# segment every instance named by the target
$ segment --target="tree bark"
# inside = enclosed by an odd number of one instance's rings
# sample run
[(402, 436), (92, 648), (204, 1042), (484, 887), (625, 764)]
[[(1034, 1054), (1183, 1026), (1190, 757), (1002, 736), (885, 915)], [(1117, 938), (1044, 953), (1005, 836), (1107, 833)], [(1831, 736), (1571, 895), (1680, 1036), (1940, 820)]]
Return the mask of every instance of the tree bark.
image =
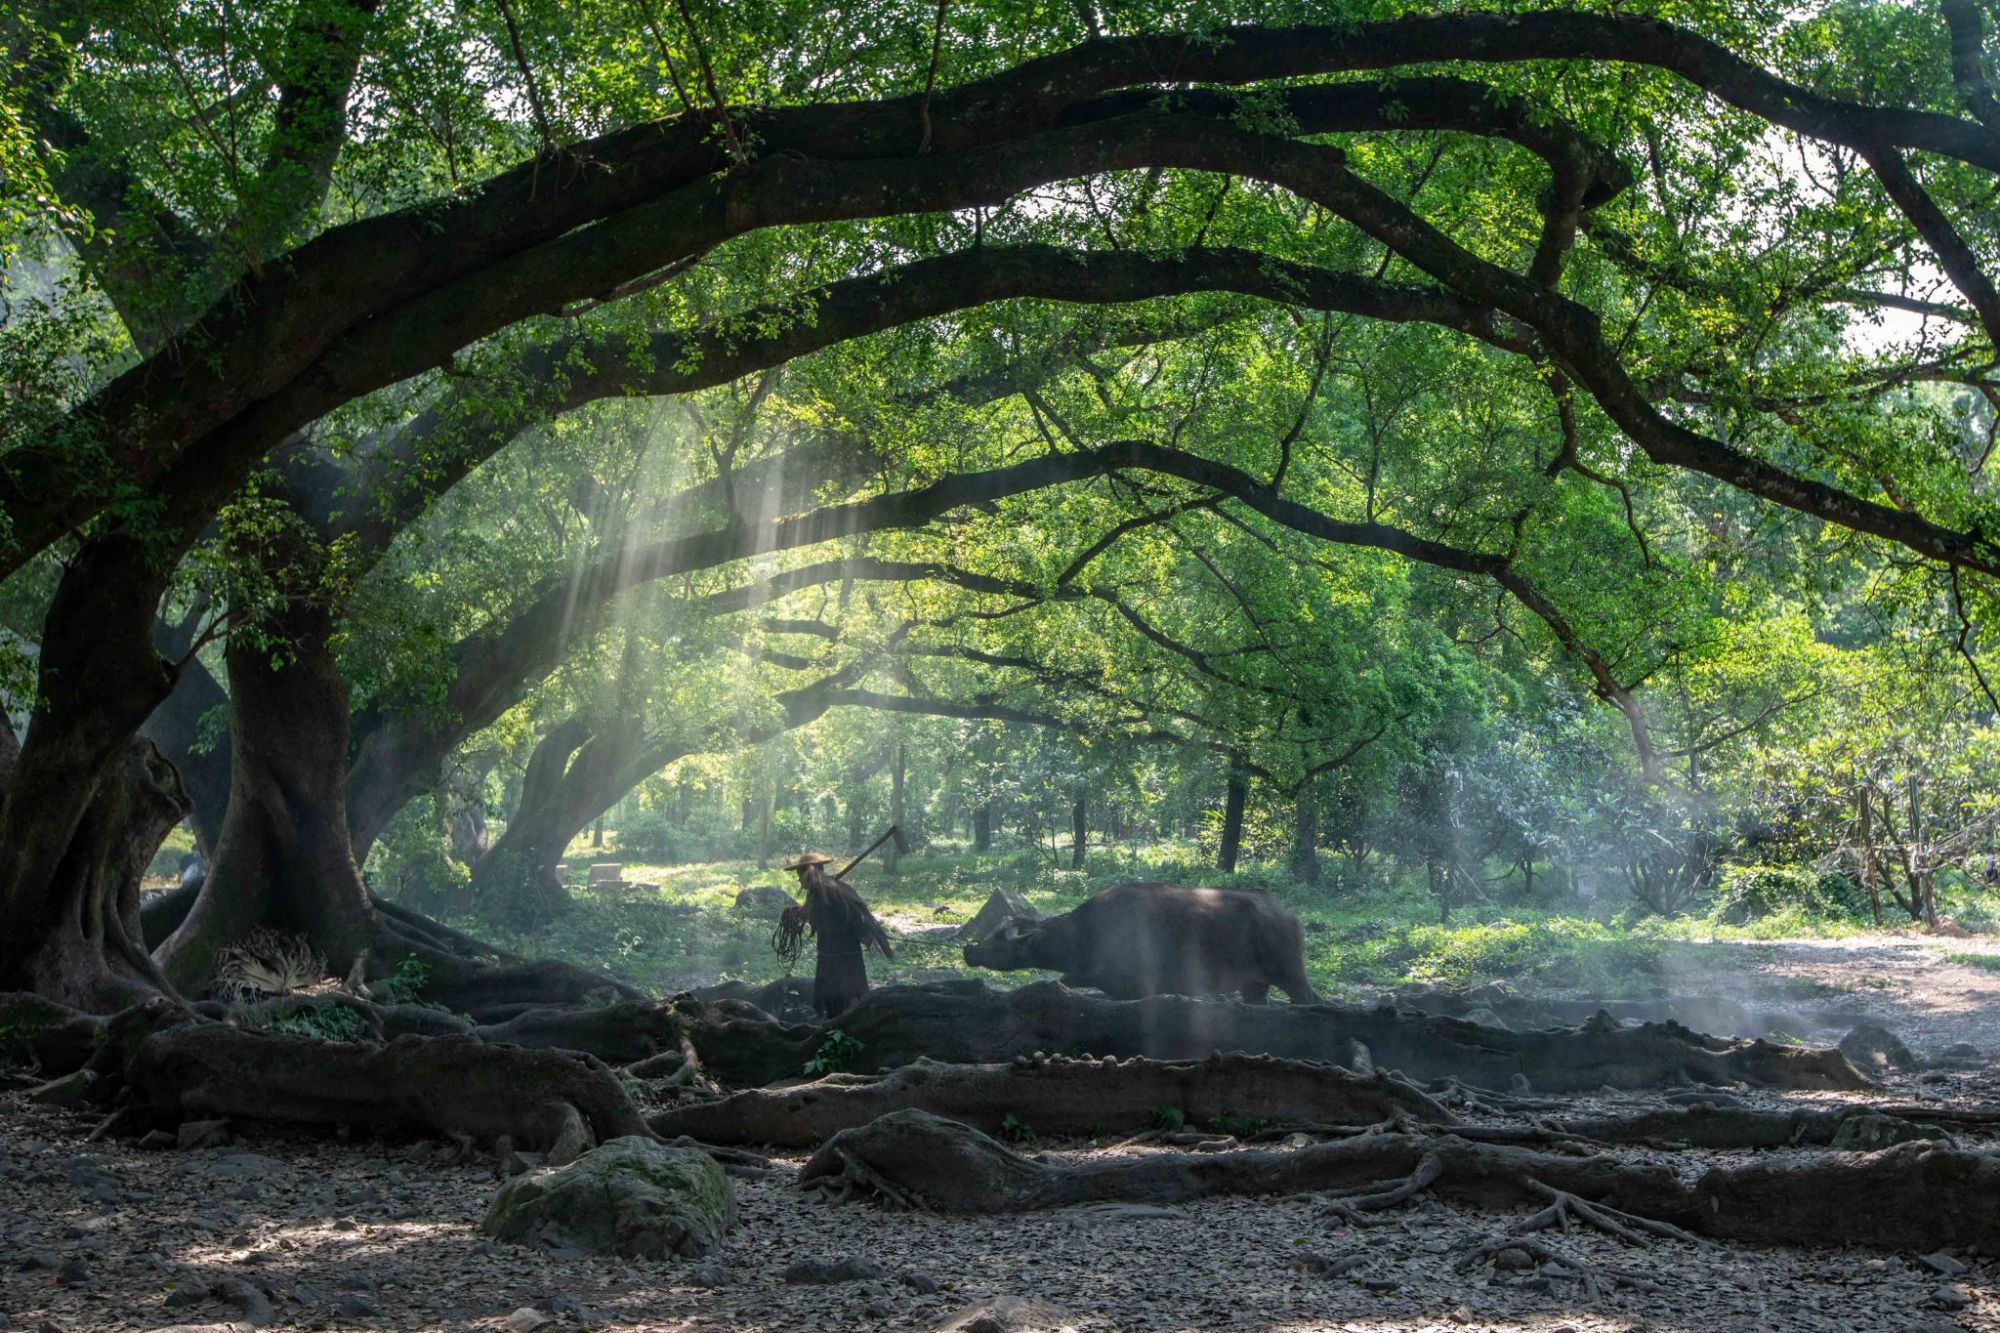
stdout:
[(154, 711), (140, 730), (175, 768), (191, 805), (189, 820), (204, 861), (213, 862), (228, 802), (230, 778), (230, 746), (226, 728), (217, 735), (211, 715), (227, 716), (228, 696), (201, 660), (187, 657), (201, 617), (197, 615), (177, 626), (160, 625), (155, 631), (159, 651), (167, 660), (185, 659), (170, 694)]
[(1422, 1192), (1496, 1209), (1546, 1203), (1552, 1190), (1701, 1235), (1750, 1243), (1828, 1246), (1863, 1245), (1911, 1252), (1989, 1242), (1995, 1228), (2000, 1163), (1985, 1154), (1914, 1143), (1874, 1154), (1798, 1154), (1719, 1165), (1685, 1179), (1667, 1162), (1622, 1159), (1608, 1152), (1580, 1157), (1401, 1132), (1368, 1135), (1281, 1152), (1250, 1149), (1205, 1154), (1173, 1153), (1104, 1157), (1075, 1163), (1024, 1157), (971, 1128), (916, 1110), (903, 1110), (839, 1134), (817, 1152), (800, 1175), (802, 1185), (849, 1185), (947, 1214), (993, 1214), (1112, 1200), (1165, 1206), (1213, 1196), (1347, 1191), (1356, 1204), (1380, 1208)]
[(1240, 852), (1249, 778), (1233, 755), (1226, 779), (1223, 821), (1217, 855), (1217, 869), (1224, 873), (1235, 873)]
[(975, 807), (973, 821), (974, 851), (982, 853), (990, 852), (993, 845), (993, 803), (990, 799), (981, 802)]
[(613, 1072), (592, 1057), (491, 1045), (469, 1035), (400, 1038), (384, 1047), (269, 1035), (213, 1023), (189, 1023), (156, 1032), (139, 1044), (127, 1073), (142, 1105), (172, 1123), (191, 1118), (242, 1117), (280, 1124), (360, 1127), (385, 1132), (436, 1132), (490, 1142), (505, 1134), (523, 1147), (546, 1148), (557, 1143), (575, 1120), (591, 1141), (650, 1132)]
[(1131, 1133), (1150, 1128), (1161, 1107), (1179, 1108), (1189, 1125), (1213, 1125), (1250, 1120), (1283, 1121), (1299, 1125), (1374, 1125), (1405, 1114), (1435, 1125), (1456, 1123), (1451, 1113), (1412, 1085), (1380, 1075), (1359, 1075), (1332, 1065), (1278, 1060), (1256, 1055), (1218, 1053), (1204, 1060), (1175, 1062), (1130, 1059), (1120, 1062), (1056, 1058), (991, 1065), (945, 1065), (923, 1060), (881, 1076), (831, 1075), (809, 1084), (779, 1089), (754, 1089), (671, 1107), (648, 1117), (653, 1130), (666, 1138), (684, 1134), (706, 1143), (808, 1148), (893, 1110), (916, 1108), (998, 1134), (1009, 1118), (1042, 1135)]
[[(907, 833), (906, 789), (907, 765), (907, 744), (899, 739), (896, 743), (895, 755), (891, 778), (891, 823)], [(891, 874), (897, 873), (900, 867), (901, 852), (899, 846), (893, 841), (887, 849), (887, 868)]]
[(1318, 821), (1316, 803), (1316, 783), (1310, 777), (1300, 785), (1295, 808), (1295, 828), (1290, 860), (1293, 878), (1300, 883), (1316, 885), (1320, 878), (1318, 850)]
[(300, 598), (272, 614), (264, 625), (232, 631), (226, 654), (231, 691), (231, 792), (214, 863), (189, 916), (159, 950), (160, 963), (177, 986), (199, 992), (212, 982), (219, 955), (259, 925), (304, 936), (335, 974), (345, 974), (378, 938), (377, 918), (351, 849), (344, 798), (349, 717), (348, 694), (331, 649), (332, 617), (322, 606)]
[[(517, 803), (503, 834), (471, 868), (472, 899), (482, 912), (511, 924), (531, 927), (545, 924), (570, 906), (570, 896), (555, 871), (570, 841), (591, 816), (575, 812), (586, 799), (579, 790), (598, 766), (585, 764), (581, 753), (597, 740), (588, 720), (573, 716), (557, 724), (535, 745), (525, 770)], [(569, 781), (572, 769), (577, 769), (574, 783)]]
[(84, 541), (62, 575), (46, 619), (38, 664), (37, 705), (0, 802), (0, 947), (0, 988), (30, 990), (81, 1008), (108, 1012), (160, 992), (162, 978), (145, 953), (136, 913), (137, 876), (186, 806), (177, 778), (150, 744), (136, 743), (137, 730), (174, 687), (174, 670), (153, 651), (153, 620), (165, 579), (158, 550), (119, 530)]
[[(1358, 1041), (1376, 1065), (1421, 1080), (1450, 1077), (1486, 1088), (1507, 1089), (1518, 1075), (1551, 1092), (1657, 1087), (1681, 1081), (1822, 1090), (1861, 1089), (1872, 1085), (1836, 1050), (1707, 1037), (1670, 1022), (1627, 1028), (1604, 1016), (1574, 1028), (1516, 1032), (1392, 1009), (1321, 1005), (1259, 1006), (1168, 996), (1121, 1002), (1049, 982), (999, 992), (974, 981), (878, 987), (841, 1018), (839, 1028), (862, 1044), (854, 1072), (879, 1072), (926, 1057), (952, 1063), (997, 1063), (1034, 1051), (1072, 1051), (1178, 1060), (1203, 1058), (1215, 1050), (1259, 1051), (1284, 1059), (1348, 1062)], [(825, 1037), (820, 1028), (784, 1024), (722, 1004), (692, 1013), (690, 1034), (706, 1070), (730, 1086), (755, 1086), (796, 1075)]]
[(1088, 824), (1087, 794), (1082, 790), (1078, 790), (1072, 808), (1072, 840), (1070, 866), (1074, 871), (1085, 868)]

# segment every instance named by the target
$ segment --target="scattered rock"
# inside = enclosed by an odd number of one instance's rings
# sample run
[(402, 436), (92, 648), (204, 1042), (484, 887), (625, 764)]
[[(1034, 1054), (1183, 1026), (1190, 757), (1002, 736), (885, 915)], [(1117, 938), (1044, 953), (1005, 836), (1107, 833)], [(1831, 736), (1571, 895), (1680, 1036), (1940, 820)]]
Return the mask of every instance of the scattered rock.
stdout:
[(1932, 1297), (1933, 1303), (1940, 1308), (1948, 1310), (1966, 1309), (1972, 1303), (1969, 1295), (1960, 1288), (1946, 1284), (1940, 1284), (1935, 1290)]
[(1943, 1131), (1900, 1118), (1873, 1112), (1858, 1112), (1842, 1119), (1836, 1129), (1830, 1145), (1834, 1151), (1872, 1152), (1901, 1143), (1929, 1139), (1944, 1139), (1948, 1137)]
[(741, 889), (734, 902), (734, 910), (745, 915), (775, 918), (796, 904), (794, 899), (782, 889), (769, 885), (755, 885)]
[(914, 1271), (905, 1271), (897, 1275), (901, 1284), (918, 1295), (932, 1295), (939, 1291), (940, 1285), (937, 1280), (925, 1273)]
[(1082, 1206), (1075, 1210), (1080, 1220), (1086, 1225), (1108, 1222), (1167, 1220), (1182, 1216), (1179, 1210), (1152, 1205), (1125, 1203), (1103, 1203)]
[(1968, 1042), (1957, 1042), (1946, 1047), (1937, 1053), (1932, 1062), (1938, 1065), (1960, 1068), (1976, 1067), (1985, 1063), (1985, 1057), (1980, 1048)]
[(550, 1316), (542, 1311), (529, 1307), (521, 1307), (509, 1314), (503, 1322), (510, 1333), (531, 1333), (553, 1322)]
[(956, 931), (958, 938), (970, 942), (981, 942), (996, 932), (1010, 920), (1039, 921), (1042, 915), (1017, 891), (1005, 887), (994, 890), (973, 918)]
[(1897, 1036), (1878, 1024), (1864, 1021), (1856, 1026), (1839, 1042), (1839, 1049), (1862, 1073), (1876, 1076), (1888, 1072), (1912, 1069), (1917, 1065), (1916, 1058)]
[(593, 1253), (655, 1258), (703, 1254), (719, 1240), (735, 1219), (735, 1199), (725, 1174), (709, 1155), (687, 1140), (667, 1144), (636, 1136), (614, 1139), (562, 1167), (538, 1169), (504, 1183), (481, 1225), (484, 1233), (501, 1239)]
[(1359, 1040), (1350, 1040), (1349, 1068), (1359, 1074), (1373, 1074), (1375, 1070), (1372, 1054), (1367, 1045)]
[(83, 1105), (99, 1077), (95, 1070), (81, 1069), (72, 1073), (39, 1085), (28, 1093), (29, 1100), (50, 1105), (73, 1108)]
[(1491, 1008), (1480, 1006), (1467, 1011), (1463, 1016), (1464, 1020), (1484, 1026), (1498, 1028), (1502, 1030), (1511, 1030), (1508, 1024), (1497, 1015)]
[(1529, 1251), (1516, 1247), (1509, 1247), (1496, 1252), (1492, 1257), (1495, 1268), (1506, 1271), (1525, 1271), (1535, 1267), (1535, 1258)]
[(176, 1137), (176, 1146), (181, 1150), (194, 1150), (227, 1147), (233, 1140), (226, 1120), (191, 1120), (180, 1125)]
[(1363, 1253), (1352, 1253), (1331, 1257), (1312, 1252), (1302, 1252), (1293, 1260), (1296, 1266), (1316, 1276), (1327, 1277), (1337, 1277), (1352, 1271), (1368, 1262), (1370, 1255)]
[(177, 1147), (177, 1134), (168, 1131), (155, 1129), (147, 1132), (139, 1141), (137, 1146), (142, 1150), (153, 1151), (173, 1150)]
[(380, 1316), (380, 1310), (361, 1296), (351, 1294), (340, 1298), (335, 1307), (335, 1313), (344, 1318), (368, 1318)]
[(889, 1276), (888, 1272), (879, 1266), (854, 1257), (816, 1258), (801, 1260), (786, 1266), (779, 1274), (780, 1280), (787, 1284), (835, 1284), (883, 1279)]
[(1045, 1305), (1008, 1294), (952, 1311), (932, 1327), (932, 1333), (1072, 1333), (1076, 1326), (1072, 1317)]
[(1924, 1265), (1940, 1275), (1949, 1278), (1961, 1277), (1968, 1272), (1968, 1266), (1950, 1254), (1941, 1250), (1922, 1256), (1920, 1262)]

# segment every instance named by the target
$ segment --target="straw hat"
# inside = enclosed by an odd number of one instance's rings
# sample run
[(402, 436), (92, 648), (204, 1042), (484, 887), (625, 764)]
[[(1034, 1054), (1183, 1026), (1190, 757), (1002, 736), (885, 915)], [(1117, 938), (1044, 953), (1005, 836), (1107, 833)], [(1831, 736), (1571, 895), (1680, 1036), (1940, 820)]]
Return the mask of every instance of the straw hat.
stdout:
[(835, 857), (819, 852), (810, 852), (802, 855), (795, 860), (783, 866), (784, 870), (795, 871), (806, 867), (834, 863)]

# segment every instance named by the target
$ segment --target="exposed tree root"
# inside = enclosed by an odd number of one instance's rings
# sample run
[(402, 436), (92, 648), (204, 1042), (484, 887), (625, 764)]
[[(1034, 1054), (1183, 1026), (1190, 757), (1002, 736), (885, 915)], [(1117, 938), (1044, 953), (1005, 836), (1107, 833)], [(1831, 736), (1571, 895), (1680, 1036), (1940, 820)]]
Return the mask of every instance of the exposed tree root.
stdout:
[(489, 1143), (507, 1135), (517, 1144), (540, 1149), (650, 1132), (613, 1071), (598, 1061), (573, 1055), (493, 1046), (469, 1036), (405, 1037), (382, 1046), (278, 1036), (210, 1023), (191, 1023), (154, 1033), (139, 1044), (124, 1072), (138, 1103), (169, 1123), (192, 1118), (237, 1118), (281, 1124), (363, 1128), (381, 1132), (431, 1132)]
[[(1004, 992), (969, 981), (877, 988), (838, 1020), (839, 1029), (860, 1043), (859, 1069), (874, 1073), (927, 1057), (952, 1063), (992, 1064), (1034, 1051), (1084, 1052), (1163, 1059), (1198, 1059), (1218, 1050), (1262, 1051), (1284, 1059), (1345, 1061), (1355, 1042), (1366, 1045), (1375, 1065), (1423, 1080), (1451, 1077), (1483, 1087), (1508, 1087), (1524, 1076), (1535, 1089), (1554, 1092), (1656, 1087), (1680, 1082), (1741, 1083), (1792, 1089), (1861, 1089), (1872, 1085), (1837, 1051), (1707, 1037), (1670, 1023), (1627, 1029), (1606, 1018), (1571, 1029), (1512, 1032), (1451, 1018), (1329, 1005), (1258, 1006), (1167, 996), (1122, 1002), (1044, 982)], [(746, 1005), (725, 1001), (702, 1005), (690, 999), (691, 1036), (709, 1072), (729, 1086), (751, 1086), (796, 1076), (824, 1040), (826, 1029), (781, 1023)]]
[(150, 999), (108, 1016), (86, 1013), (31, 994), (11, 992), (0, 994), (0, 1060), (27, 1063), (43, 1076), (54, 1077), (70, 1073), (96, 1062), (116, 1064), (130, 1048), (156, 1028), (189, 1018), (188, 1010), (168, 997)]
[(1683, 995), (1656, 999), (1574, 1000), (1515, 994), (1496, 982), (1467, 989), (1414, 985), (1398, 988), (1393, 997), (1396, 1004), (1427, 1014), (1460, 1017), (1483, 1009), (1515, 1029), (1576, 1024), (1587, 1021), (1598, 1012), (1606, 1012), (1621, 1022), (1675, 1022), (1705, 1033), (1735, 1037), (1760, 1037), (1776, 1032), (1795, 1034), (1817, 1027), (1837, 1025), (1841, 1020), (1823, 1021), (1788, 1010), (1753, 1007), (1726, 996)]
[(782, 977), (761, 985), (740, 981), (730, 981), (693, 989), (688, 994), (697, 1001), (733, 1000), (749, 1004), (780, 1020), (812, 1022), (815, 1018), (812, 1002), (812, 980), (810, 976), (793, 975)]
[(1333, 1066), (1234, 1053), (1189, 1061), (1048, 1058), (987, 1065), (949, 1065), (922, 1059), (881, 1076), (832, 1075), (798, 1087), (747, 1090), (714, 1100), (685, 1102), (648, 1117), (655, 1131), (715, 1143), (758, 1143), (807, 1148), (892, 1110), (914, 1107), (998, 1133), (1008, 1116), (1043, 1135), (1126, 1132), (1150, 1125), (1163, 1108), (1176, 1108), (1187, 1124), (1242, 1131), (1272, 1126), (1325, 1128), (1374, 1124), (1401, 1114), (1438, 1124), (1454, 1123), (1453, 1115), (1412, 1085), (1385, 1075), (1364, 1076)]
[(530, 1008), (501, 1023), (474, 1027), (473, 1034), (485, 1041), (536, 1049), (556, 1049), (585, 1052), (615, 1065), (630, 1064), (680, 1046), (682, 1023), (675, 1008), (646, 1001), (625, 1001), (596, 1007)]
[(1648, 1235), (1699, 1245), (1700, 1238), (1674, 1225), (1629, 1213), (1602, 1203), (1592, 1203), (1574, 1194), (1554, 1188), (1538, 1180), (1529, 1180), (1528, 1185), (1536, 1192), (1550, 1199), (1550, 1205), (1511, 1229), (1517, 1234), (1558, 1227), (1568, 1234), (1574, 1219), (1634, 1245), (1643, 1245)]
[(1915, 1250), (2000, 1243), (2000, 1159), (1926, 1144), (1908, 1144), (1872, 1154), (1787, 1154), (1776, 1160), (1714, 1167), (1687, 1181), (1665, 1165), (1622, 1160), (1606, 1153), (1580, 1159), (1439, 1135), (1369, 1134), (1281, 1153), (1252, 1149), (1206, 1154), (1161, 1153), (1067, 1163), (1026, 1158), (967, 1126), (908, 1109), (836, 1135), (814, 1155), (800, 1177), (806, 1187), (868, 1193), (880, 1177), (906, 1198), (943, 1213), (1002, 1213), (1101, 1201), (1171, 1204), (1214, 1195), (1342, 1192), (1335, 1201), (1357, 1214), (1387, 1208), (1425, 1191), (1490, 1209), (1559, 1204), (1551, 1222), (1568, 1215), (1638, 1236), (1694, 1235), (1754, 1242)]
[[(581, 1006), (602, 1001), (646, 1001), (647, 995), (627, 983), (556, 960), (490, 964), (426, 948), (413, 951), (431, 970), (421, 997), (484, 1023), (496, 1012), (510, 1018), (522, 1012), (522, 1006), (535, 1007)], [(401, 955), (386, 954), (368, 970), (371, 979), (388, 975)]]
[(399, 904), (371, 894), (371, 902), (375, 910), (397, 931), (433, 947), (455, 952), (470, 960), (488, 960), (500, 963), (521, 963), (527, 960)]
[(1699, 1104), (1690, 1106), (1652, 1108), (1621, 1116), (1538, 1118), (1533, 1126), (1468, 1126), (1455, 1131), (1462, 1137), (1478, 1141), (1544, 1147), (1560, 1144), (1596, 1146), (1660, 1144), (1711, 1150), (1759, 1150), (1832, 1146), (1844, 1123), (1856, 1117), (1890, 1116), (1916, 1122), (1967, 1123), (1950, 1111), (1909, 1106), (1878, 1108), (1862, 1105), (1796, 1107), (1776, 1110)]

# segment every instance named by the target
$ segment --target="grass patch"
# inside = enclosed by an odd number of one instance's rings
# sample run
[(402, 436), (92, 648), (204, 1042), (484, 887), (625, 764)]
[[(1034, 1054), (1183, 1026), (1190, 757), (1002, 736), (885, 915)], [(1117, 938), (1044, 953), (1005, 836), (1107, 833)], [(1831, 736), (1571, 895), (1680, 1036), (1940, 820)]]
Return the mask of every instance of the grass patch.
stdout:
[[(855, 871), (853, 882), (897, 939), (896, 959), (868, 958), (876, 984), (972, 975), (1001, 986), (1034, 980), (1034, 973), (1001, 974), (963, 967), (960, 944), (946, 930), (970, 919), (996, 888), (1012, 888), (1045, 914), (1067, 911), (1109, 884), (1137, 880), (1261, 889), (1299, 917), (1305, 928), (1307, 974), (1324, 995), (1352, 996), (1412, 981), (1460, 985), (1500, 979), (1521, 989), (1620, 998), (1690, 990), (1742, 970), (1746, 947), (1767, 940), (1841, 937), (1869, 932), (1865, 923), (1790, 908), (1734, 926), (1706, 916), (1643, 920), (1499, 902), (1467, 908), (1452, 923), (1438, 924), (1435, 905), (1414, 876), (1359, 892), (1296, 884), (1273, 866), (1222, 876), (1185, 844), (1093, 849), (1090, 868), (1075, 872), (1027, 849), (980, 855), (946, 846), (904, 858), (895, 873), (875, 859)], [(762, 984), (784, 972), (771, 949), (772, 921), (734, 911), (737, 894), (759, 884), (796, 892), (795, 875), (741, 861), (670, 865), (625, 864), (623, 889), (593, 892), (585, 884), (588, 862), (610, 858), (586, 850), (570, 859), (569, 883), (578, 907), (540, 932), (510, 932), (474, 918), (453, 923), (524, 954), (561, 959), (610, 973), (659, 994), (730, 979)], [(1996, 906), (1968, 893), (1961, 912), (1976, 918)], [(1962, 955), (1971, 965), (2000, 967), (1998, 955)]]
[(1949, 962), (1987, 970), (2000, 971), (2000, 954), (1982, 953), (1965, 953), (1954, 952), (1945, 954), (1945, 959)]

